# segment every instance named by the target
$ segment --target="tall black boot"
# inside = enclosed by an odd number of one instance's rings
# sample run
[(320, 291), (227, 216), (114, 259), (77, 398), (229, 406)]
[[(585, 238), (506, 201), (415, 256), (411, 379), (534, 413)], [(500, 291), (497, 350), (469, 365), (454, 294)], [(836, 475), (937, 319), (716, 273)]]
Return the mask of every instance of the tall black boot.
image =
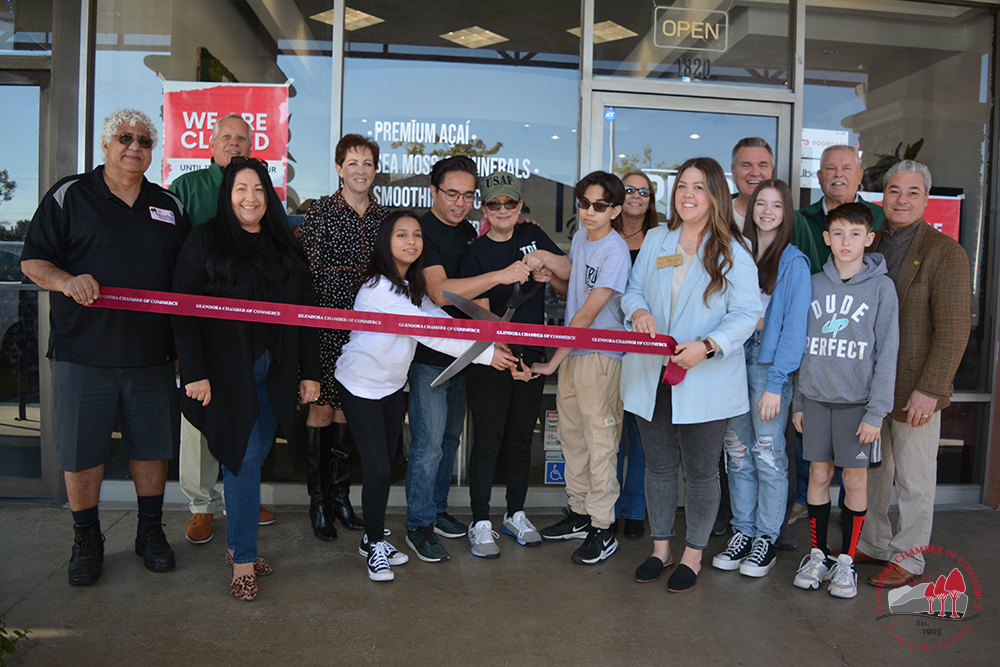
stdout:
[(332, 431), (331, 446), (331, 471), (329, 476), (330, 486), (327, 492), (333, 517), (338, 518), (344, 527), (350, 530), (364, 530), (364, 522), (356, 516), (350, 501), (350, 485), (353, 463), (353, 457), (355, 444), (348, 425), (334, 422), (331, 426)]
[(326, 491), (329, 482), (325, 479), (329, 476), (331, 455), (329, 442), (330, 428), (307, 427), (305, 428), (306, 436), (306, 465), (307, 491), (310, 497), (310, 505), (309, 514), (315, 536), (323, 541), (333, 541), (337, 536), (333, 515), (330, 514)]

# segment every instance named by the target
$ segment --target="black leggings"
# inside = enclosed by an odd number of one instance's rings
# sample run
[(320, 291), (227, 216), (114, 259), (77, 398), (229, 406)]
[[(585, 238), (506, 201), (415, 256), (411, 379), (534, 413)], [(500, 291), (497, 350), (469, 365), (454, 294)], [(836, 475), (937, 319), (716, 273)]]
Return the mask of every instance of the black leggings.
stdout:
[(523, 510), (527, 490), (530, 467), (530, 450), (544, 386), (544, 377), (526, 382), (515, 380), (507, 373), (499, 377), (466, 373), (467, 402), (473, 418), (474, 436), (469, 463), (470, 498), (474, 521), (489, 520), (489, 508), (497, 455), (504, 439), (508, 444), (507, 492), (506, 497), (508, 515)]
[(390, 485), (390, 472), (395, 455), (404, 414), (404, 401), (402, 389), (380, 399), (368, 399), (356, 397), (337, 381), (337, 390), (341, 399), (342, 407), (363, 466), (362, 509), (366, 532), (369, 542), (373, 544), (384, 539), (385, 516)]

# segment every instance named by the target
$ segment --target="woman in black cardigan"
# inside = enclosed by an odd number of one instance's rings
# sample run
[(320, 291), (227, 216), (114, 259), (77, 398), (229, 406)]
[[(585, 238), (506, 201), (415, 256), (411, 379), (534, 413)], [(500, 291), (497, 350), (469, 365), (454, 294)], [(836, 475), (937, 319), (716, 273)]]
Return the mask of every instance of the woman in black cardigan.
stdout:
[[(227, 562), (233, 563), (230, 591), (238, 599), (253, 600), (258, 592), (256, 576), (271, 573), (271, 565), (257, 556), (256, 543), (260, 497), (260, 469), (274, 439), (278, 423), (290, 442), (294, 442), (296, 394), (304, 404), (318, 398), (320, 373), (317, 330), (310, 328), (191, 317), (174, 317), (173, 323), (185, 395), (181, 405), (186, 418), (206, 436), (210, 451), (223, 465), (228, 525)], [(174, 292), (260, 301), (315, 305), (306, 259), (291, 231), (280, 215), (280, 203), (263, 164), (254, 159), (233, 159), (224, 172), (217, 217), (193, 230), (178, 256), (173, 283)]]

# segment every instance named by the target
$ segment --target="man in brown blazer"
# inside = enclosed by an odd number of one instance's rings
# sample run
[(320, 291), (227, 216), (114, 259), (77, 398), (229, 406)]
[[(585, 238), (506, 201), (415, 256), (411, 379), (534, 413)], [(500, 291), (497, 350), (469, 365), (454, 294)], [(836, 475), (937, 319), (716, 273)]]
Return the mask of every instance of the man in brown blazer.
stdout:
[[(931, 185), (931, 174), (925, 165), (906, 159), (887, 172), (883, 205), (887, 224), (878, 232), (871, 249), (885, 255), (889, 276), (894, 280), (899, 301), (900, 339), (893, 412), (886, 419), (881, 430), (883, 465), (868, 470), (868, 516), (858, 546), (856, 562), (889, 562), (886, 570), (867, 579), (870, 584), (897, 587), (910, 584), (922, 574), (925, 566), (923, 554), (911, 551), (929, 545), (932, 531), (941, 410), (949, 405), (953, 379), (966, 348), (970, 331), (970, 271), (966, 251), (956, 242), (922, 220)], [(894, 481), (900, 515), (895, 533), (887, 514)]]

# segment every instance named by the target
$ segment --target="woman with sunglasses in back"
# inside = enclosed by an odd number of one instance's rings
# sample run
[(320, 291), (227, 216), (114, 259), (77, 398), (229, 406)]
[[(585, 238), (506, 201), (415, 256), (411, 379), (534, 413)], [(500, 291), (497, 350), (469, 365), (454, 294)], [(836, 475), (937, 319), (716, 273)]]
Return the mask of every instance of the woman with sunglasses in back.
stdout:
[[(350, 309), (366, 272), (379, 226), (389, 213), (388, 209), (378, 204), (370, 194), (379, 158), (379, 145), (369, 138), (356, 134), (347, 134), (338, 143), (335, 150), (335, 166), (344, 186), (332, 195), (314, 202), (307, 212), (297, 235), (308, 258), (318, 305), (327, 308)], [(322, 377), (320, 397), (310, 408), (306, 424), (306, 464), (307, 490), (310, 497), (309, 513), (314, 535), (325, 542), (335, 539), (337, 534), (334, 524), (337, 518), (347, 530), (362, 530), (365, 524), (355, 514), (350, 498), (350, 482), (355, 444), (343, 413), (334, 375), (337, 360), (351, 333), (346, 330), (322, 329), (319, 334)]]
[[(290, 444), (294, 445), (296, 396), (305, 404), (316, 400), (320, 392), (318, 342), (316, 328), (177, 316), (172, 319), (184, 392), (181, 408), (188, 420), (206, 436), (210, 452), (222, 463), (227, 507), (227, 562), (233, 563), (229, 592), (240, 600), (253, 600), (259, 591), (256, 577), (273, 572), (270, 563), (257, 555), (257, 534), (260, 497), (260, 467), (269, 452), (279, 423)], [(178, 256), (173, 282), (174, 292), (268, 302), (314, 305), (313, 291), (304, 253), (280, 213), (281, 205), (261, 160), (234, 157), (224, 172), (217, 217), (193, 229)]]
[[(631, 412), (624, 412), (623, 431), (618, 453), (617, 475), (621, 491), (615, 507), (616, 527), (618, 518), (624, 514), (624, 537), (634, 540), (643, 537), (646, 506), (644, 487), (645, 461), (641, 438), (635, 417)], [(633, 266), (646, 234), (659, 224), (654, 202), (655, 190), (649, 177), (644, 172), (630, 172), (623, 177), (626, 197), (621, 216), (615, 220), (615, 229), (628, 245)], [(626, 449), (628, 453), (627, 474), (625, 467)]]
[[(356, 435), (364, 473), (362, 492), (365, 528), (359, 552), (366, 557), (368, 577), (374, 581), (391, 581), (394, 577), (391, 566), (406, 563), (409, 557), (385, 540), (384, 531), (386, 507), (390, 485), (390, 467), (395, 455), (404, 413), (403, 388), (418, 342), (446, 354), (460, 356), (471, 344), (464, 340), (353, 331), (344, 347), (335, 372), (337, 387), (349, 426)], [(448, 318), (448, 314), (433, 304), (427, 294), (422, 269), (423, 240), (421, 223), (411, 211), (397, 211), (388, 216), (379, 229), (371, 262), (354, 304), (355, 310), (377, 313)], [(504, 345), (491, 345), (472, 361), (502, 370), (512, 367), (516, 361)]]
[[(636, 415), (646, 455), (645, 488), (654, 553), (636, 570), (637, 582), (654, 582), (674, 561), (670, 546), (677, 504), (679, 463), (684, 464), (686, 538), (680, 564), (667, 583), (669, 592), (682, 592), (695, 586), (720, 499), (718, 470), (723, 434), (730, 418), (749, 411), (743, 344), (752, 333), (762, 313), (754, 262), (734, 221), (727, 182), (719, 164), (710, 158), (694, 158), (681, 165), (672, 193), (672, 214), (667, 225), (651, 230), (642, 245), (621, 304), (628, 327), (651, 335), (668, 334), (678, 341), (673, 357), (628, 353), (623, 360), (621, 387), (625, 408)], [(665, 382), (664, 362), (675, 364), (686, 373), (675, 387)]]
[[(468, 406), (473, 418), (474, 435), (469, 460), (469, 487), (473, 520), (467, 535), (472, 554), (484, 558), (497, 558), (500, 553), (490, 519), (490, 500), (497, 458), (502, 443), (507, 442), (506, 509), (499, 531), (512, 537), (522, 546), (539, 546), (542, 538), (524, 511), (530, 468), (530, 451), (545, 381), (528, 370), (533, 363), (545, 360), (544, 347), (527, 346), (520, 349), (518, 367), (509, 371), (480, 366), (468, 367), (464, 373)], [(480, 188), (484, 212), (490, 228), (468, 248), (462, 258), (461, 277), (470, 277), (503, 269), (520, 260), (533, 269), (535, 281), (546, 282), (553, 276), (565, 287), (570, 268), (569, 259), (538, 225), (517, 222), (523, 205), (520, 180), (510, 173), (499, 170), (481, 180)], [(512, 322), (544, 325), (544, 284), (524, 303), (517, 306)], [(505, 314), (514, 292), (514, 285), (497, 285), (474, 300), (499, 318)], [(529, 281), (521, 289), (530, 292), (537, 284)]]

